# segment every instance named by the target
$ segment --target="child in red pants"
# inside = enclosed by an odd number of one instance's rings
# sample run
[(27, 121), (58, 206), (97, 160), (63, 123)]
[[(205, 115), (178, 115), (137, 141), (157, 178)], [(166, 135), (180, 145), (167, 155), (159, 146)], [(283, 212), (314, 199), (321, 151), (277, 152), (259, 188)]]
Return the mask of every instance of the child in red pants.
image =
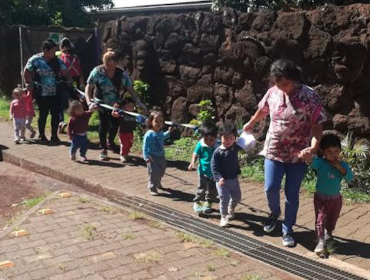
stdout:
[[(134, 131), (136, 127), (137, 122), (136, 117), (128, 114), (123, 114), (119, 119), (119, 128), (120, 150), (120, 159), (123, 163), (127, 162), (128, 157), (129, 153), (134, 141)], [(131, 98), (125, 98), (122, 103), (121, 109), (128, 112), (133, 112), (135, 109), (135, 101)]]
[(344, 162), (340, 160), (341, 146), (341, 142), (340, 138), (332, 134), (328, 134), (323, 137), (320, 143), (320, 148), (324, 156), (323, 158), (319, 158), (307, 159), (310, 163), (311, 168), (315, 170), (317, 177), (316, 190), (314, 198), (315, 212), (316, 217), (315, 221), (316, 231), (317, 245), (314, 251), (318, 254), (323, 253), (326, 249), (326, 242), (333, 239), (332, 233), (335, 228), (337, 221), (339, 217), (342, 205), (342, 197), (340, 193), (341, 187), (341, 182), (343, 179), (348, 182), (353, 179), (353, 175), (349, 166)]

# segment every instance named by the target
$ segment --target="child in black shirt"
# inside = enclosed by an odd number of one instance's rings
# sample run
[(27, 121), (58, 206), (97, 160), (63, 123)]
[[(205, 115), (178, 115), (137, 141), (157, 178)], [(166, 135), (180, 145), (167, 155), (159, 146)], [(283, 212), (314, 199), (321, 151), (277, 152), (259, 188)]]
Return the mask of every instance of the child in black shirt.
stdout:
[(243, 149), (236, 144), (237, 130), (234, 124), (230, 123), (224, 123), (219, 130), (219, 134), (221, 138), (221, 145), (214, 152), (211, 162), (212, 173), (215, 180), (217, 189), (220, 198), (220, 202), (219, 206), (221, 215), (220, 227), (227, 227), (229, 220), (233, 219), (235, 214), (235, 208), (241, 199), (241, 192), (237, 174), (240, 174), (240, 169), (238, 161), (238, 152)]
[[(134, 141), (134, 131), (136, 128), (137, 120), (136, 122), (136, 117), (128, 114), (124, 114), (119, 117), (119, 129), (120, 151), (120, 159), (123, 163), (127, 162), (128, 157), (129, 153)], [(128, 112), (133, 112), (135, 109), (135, 101), (131, 98), (125, 98), (122, 103), (121, 109)]]

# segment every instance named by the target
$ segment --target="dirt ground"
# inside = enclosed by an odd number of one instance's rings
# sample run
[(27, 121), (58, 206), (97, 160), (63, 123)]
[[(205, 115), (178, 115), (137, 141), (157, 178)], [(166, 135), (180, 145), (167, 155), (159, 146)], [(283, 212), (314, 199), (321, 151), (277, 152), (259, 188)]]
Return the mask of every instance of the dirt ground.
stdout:
[(31, 199), (56, 190), (65, 189), (76, 190), (77, 188), (55, 180), (24, 170), (13, 165), (2, 162), (0, 162), (0, 232), (8, 225), (13, 222), (17, 215), (26, 210), (22, 203), (25, 199)]

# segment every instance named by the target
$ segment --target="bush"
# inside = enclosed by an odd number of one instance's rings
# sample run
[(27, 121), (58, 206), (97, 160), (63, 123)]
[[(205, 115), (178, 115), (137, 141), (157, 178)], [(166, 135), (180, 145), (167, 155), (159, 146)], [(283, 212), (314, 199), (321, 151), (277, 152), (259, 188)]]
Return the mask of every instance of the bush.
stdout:
[(349, 133), (342, 141), (342, 158), (352, 169), (354, 176), (354, 180), (345, 186), (349, 188), (354, 188), (363, 192), (370, 194), (370, 164), (368, 160), (369, 150), (369, 145), (362, 139), (357, 140), (353, 138), (353, 135)]
[(203, 100), (198, 104), (200, 108), (199, 114), (198, 112), (196, 119), (193, 119), (190, 123), (199, 127), (203, 122), (205, 122), (213, 120), (215, 118), (214, 115), (215, 111), (213, 107), (211, 106), (213, 105), (211, 100)]

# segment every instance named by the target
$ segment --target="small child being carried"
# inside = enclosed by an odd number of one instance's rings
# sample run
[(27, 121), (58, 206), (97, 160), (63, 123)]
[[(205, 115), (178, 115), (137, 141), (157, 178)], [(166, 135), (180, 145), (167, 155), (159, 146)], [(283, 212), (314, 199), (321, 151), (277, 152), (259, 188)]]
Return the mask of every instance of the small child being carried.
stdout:
[(341, 146), (341, 141), (339, 137), (333, 134), (329, 134), (322, 137), (320, 144), (320, 148), (324, 156), (322, 159), (318, 157), (304, 159), (309, 162), (311, 168), (315, 170), (317, 178), (316, 191), (314, 196), (315, 216), (315, 222), (317, 245), (314, 251), (318, 254), (323, 254), (326, 250), (326, 243), (334, 238), (332, 235), (339, 217), (342, 205), (341, 182), (343, 179), (348, 182), (353, 179), (353, 174), (349, 166), (344, 162), (340, 160)]
[(151, 195), (156, 196), (158, 195), (158, 189), (162, 189), (161, 180), (164, 175), (167, 164), (165, 157), (164, 145), (164, 141), (169, 138), (171, 133), (174, 128), (170, 127), (169, 131), (164, 133), (162, 130), (164, 123), (164, 117), (162, 112), (153, 110), (146, 121), (148, 131), (145, 133), (143, 143), (143, 156), (145, 161), (147, 165), (149, 179), (148, 182), (148, 188)]
[(200, 132), (202, 136), (202, 138), (197, 144), (193, 154), (191, 162), (188, 168), (190, 171), (195, 169), (195, 165), (198, 158), (199, 158), (198, 175), (199, 173), (199, 183), (196, 192), (194, 200), (193, 198), (194, 204), (193, 208), (195, 212), (199, 213), (203, 212), (206, 213), (210, 213), (212, 210), (212, 203), (217, 199), (217, 193), (216, 184), (213, 178), (211, 167), (211, 160), (214, 152), (219, 145), (217, 141), (217, 133), (218, 127), (212, 122), (204, 122), (200, 128)]
[(237, 129), (233, 123), (223, 123), (218, 132), (221, 138), (221, 145), (215, 151), (211, 161), (211, 165), (213, 176), (216, 182), (216, 185), (220, 200), (219, 206), (221, 216), (220, 227), (227, 227), (230, 220), (234, 219), (235, 213), (235, 209), (241, 199), (241, 191), (238, 179), (238, 175), (241, 171), (239, 166), (238, 153), (242, 148), (236, 143)]
[(80, 156), (82, 161), (87, 161), (86, 155), (88, 147), (88, 140), (87, 136), (88, 124), (91, 116), (94, 110), (96, 110), (96, 106), (91, 108), (90, 111), (84, 111), (83, 104), (79, 101), (72, 101), (69, 106), (69, 112), (71, 117), (69, 121), (68, 128), (68, 135), (71, 140), (70, 155), (71, 160), (76, 160), (76, 153), (79, 148), (80, 150)]

